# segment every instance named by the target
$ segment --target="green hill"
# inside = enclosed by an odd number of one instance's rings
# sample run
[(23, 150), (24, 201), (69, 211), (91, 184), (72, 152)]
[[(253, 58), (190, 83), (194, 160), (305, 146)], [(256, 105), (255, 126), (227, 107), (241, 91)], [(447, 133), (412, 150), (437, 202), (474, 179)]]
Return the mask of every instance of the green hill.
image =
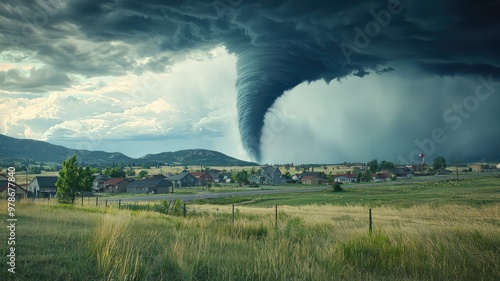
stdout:
[(57, 145), (50, 144), (46, 142), (27, 139), (19, 139), (6, 136), (0, 134), (0, 163), (5, 163), (20, 162), (28, 160), (36, 162), (51, 163), (60, 163), (74, 154), (76, 154), (79, 162), (88, 164), (111, 165), (112, 163), (125, 165), (133, 163), (139, 164), (144, 163), (159, 162), (171, 164), (190, 165), (221, 166), (243, 166), (258, 165), (255, 163), (239, 160), (219, 152), (209, 150), (199, 149), (182, 150), (175, 152), (167, 152), (156, 154), (149, 154), (140, 158), (132, 158), (118, 152), (111, 153), (102, 151), (93, 151), (72, 149)]
[(76, 150), (57, 145), (50, 144), (46, 142), (27, 139), (19, 139), (6, 136), (0, 134), (0, 162), (7, 162), (22, 161), (29, 160), (37, 162), (52, 163), (60, 163), (64, 160), (75, 154), (80, 162), (101, 164), (110, 163), (127, 163), (133, 160), (133, 159), (121, 153), (111, 153), (100, 151)]
[(219, 152), (210, 150), (200, 149), (189, 149), (187, 150), (182, 150), (174, 152), (165, 152), (157, 154), (149, 154), (140, 158), (140, 160), (151, 161), (156, 161), (173, 164), (193, 165), (214, 166), (250, 166), (257, 165), (256, 163), (244, 161), (231, 157)]

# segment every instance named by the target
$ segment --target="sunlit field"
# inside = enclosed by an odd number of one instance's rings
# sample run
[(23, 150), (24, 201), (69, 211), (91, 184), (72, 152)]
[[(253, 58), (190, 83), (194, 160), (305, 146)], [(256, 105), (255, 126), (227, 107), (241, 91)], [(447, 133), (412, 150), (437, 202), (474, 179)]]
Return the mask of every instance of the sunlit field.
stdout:
[[(475, 204), (470, 202), (485, 197), (499, 198), (500, 188), (497, 178), (471, 180), (468, 189), (450, 195), (450, 199), (424, 202), (420, 193), (428, 193), (449, 183), (439, 183), (424, 189), (416, 189), (400, 194), (410, 201), (412, 196), (417, 198), (417, 204), (398, 204), (390, 193), (387, 204), (365, 204), (356, 199), (343, 204), (296, 204), (296, 197), (289, 206), (283, 198), (277, 209), (274, 204), (263, 205), (257, 201), (235, 206), (228, 204), (221, 205), (188, 203), (186, 217), (172, 209), (159, 208), (162, 203), (139, 202), (135, 209), (118, 209), (115, 204), (110, 207), (74, 206), (58, 205), (54, 203), (22, 201), (17, 207), (16, 250), (16, 274), (9, 274), (5, 265), (2, 280), (500, 280), (500, 201), (491, 201)], [(4, 227), (1, 233), (1, 249), (5, 256), (7, 252), (7, 232)], [(7, 206), (5, 200), (0, 204), (1, 214), (6, 217)], [(471, 200), (452, 200), (451, 195), (472, 198)], [(369, 231), (369, 212), (372, 208), (372, 232)], [(373, 196), (377, 195), (380, 190), (374, 189)]]

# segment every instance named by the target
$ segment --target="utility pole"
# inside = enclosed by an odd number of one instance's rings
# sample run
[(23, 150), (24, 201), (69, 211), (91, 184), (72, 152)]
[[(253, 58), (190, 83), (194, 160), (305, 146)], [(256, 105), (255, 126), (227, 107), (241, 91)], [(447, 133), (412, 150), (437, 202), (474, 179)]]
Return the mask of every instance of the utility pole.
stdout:
[(26, 171), (25, 175), (26, 179), (25, 179), (26, 181), (26, 190), (28, 190), (28, 173), (29, 165), (29, 161), (27, 158)]

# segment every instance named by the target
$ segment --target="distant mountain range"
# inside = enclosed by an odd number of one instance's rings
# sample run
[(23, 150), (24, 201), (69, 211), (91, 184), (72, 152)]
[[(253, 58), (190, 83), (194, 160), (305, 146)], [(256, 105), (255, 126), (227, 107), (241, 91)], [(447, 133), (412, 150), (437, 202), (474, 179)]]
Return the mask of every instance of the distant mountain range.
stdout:
[(174, 152), (165, 152), (157, 154), (151, 154), (138, 158), (132, 158), (118, 152), (110, 153), (102, 151), (93, 151), (72, 149), (57, 145), (53, 145), (46, 142), (27, 139), (19, 139), (6, 136), (0, 134), (0, 162), (7, 163), (24, 161), (28, 160), (37, 162), (62, 164), (60, 163), (76, 153), (79, 163), (106, 165), (113, 164), (138, 164), (158, 162), (167, 164), (188, 165), (219, 166), (250, 166), (257, 165), (256, 163), (240, 160), (216, 151), (201, 149), (196, 149), (182, 150)]

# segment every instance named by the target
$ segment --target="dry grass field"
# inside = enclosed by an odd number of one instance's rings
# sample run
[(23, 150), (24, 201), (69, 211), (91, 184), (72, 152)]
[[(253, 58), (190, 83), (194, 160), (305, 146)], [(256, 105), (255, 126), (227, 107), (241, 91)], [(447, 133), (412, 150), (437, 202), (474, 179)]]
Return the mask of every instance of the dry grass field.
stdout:
[[(500, 189), (498, 179), (471, 179), (466, 186), (462, 184), (462, 195), (473, 201), (451, 200), (433, 201), (431, 190), (436, 189), (448, 192), (447, 183), (430, 184), (428, 189), (406, 188), (410, 193), (399, 193), (410, 201), (413, 196), (425, 200), (412, 205), (400, 205), (393, 195), (387, 196), (387, 204), (372, 206), (373, 232), (368, 231), (368, 206), (359, 202), (356, 196), (350, 204), (298, 204), (297, 198), (289, 199), (292, 205), (287, 205), (284, 198), (278, 208), (278, 228), (276, 224), (274, 206), (265, 206), (258, 203), (235, 206), (234, 224), (231, 205), (189, 204), (186, 217), (138, 208), (134, 210), (118, 210), (115, 205), (111, 207), (71, 206), (42, 201), (38, 202), (23, 201), (16, 206), (17, 225), (16, 230), (16, 274), (7, 274), (5, 265), (1, 280), (500, 280), (500, 200), (484, 201), (480, 198), (495, 197)], [(1, 253), (7, 253), (7, 232), (4, 227), (0, 236)], [(7, 203), (3, 200), (0, 204), (0, 214), (6, 217)], [(382, 189), (373, 189), (372, 194), (379, 194)], [(142, 203), (142, 207), (154, 207), (150, 204)], [(322, 192), (317, 198), (326, 196)]]

